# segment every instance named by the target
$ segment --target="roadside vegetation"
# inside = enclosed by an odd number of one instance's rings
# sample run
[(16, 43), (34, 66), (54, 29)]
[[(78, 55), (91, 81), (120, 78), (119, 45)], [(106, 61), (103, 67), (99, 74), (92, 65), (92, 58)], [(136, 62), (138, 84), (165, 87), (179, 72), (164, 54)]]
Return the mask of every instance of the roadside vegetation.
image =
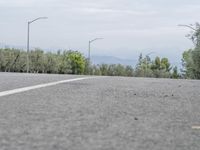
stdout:
[(186, 35), (193, 41), (194, 45), (194, 49), (190, 49), (186, 51), (183, 53), (182, 62), (183, 68), (182, 72), (184, 77), (187, 78), (196, 79), (200, 79), (200, 24), (198, 23), (197, 22), (194, 26), (194, 28), (192, 25), (193, 30), (190, 34)]
[[(55, 53), (48, 52), (46, 53), (40, 49), (36, 49), (31, 51), (29, 56), (30, 60), (30, 73), (43, 73), (66, 74), (80, 74), (93, 75), (116, 76), (124, 76), (151, 77), (155, 77), (160, 78), (158, 77), (172, 78), (174, 73), (178, 78), (178, 72), (174, 72), (167, 58), (162, 58), (156, 57), (154, 61), (149, 57), (143, 57), (141, 53), (137, 65), (135, 68), (131, 66), (126, 66), (119, 64), (103, 64), (95, 65), (88, 62), (87, 58), (84, 57), (84, 55), (77, 51), (72, 51), (70, 50), (61, 52), (60, 50)], [(25, 51), (16, 49), (4, 48), (6, 49), (0, 49), (0, 72), (26, 72), (26, 64), (27, 54)]]
[[(78, 51), (67, 50), (63, 51), (51, 52), (46, 52), (40, 49), (31, 50), (29, 54), (30, 66), (29, 73), (38, 73), (61, 74), (79, 74), (92, 75), (115, 76), (145, 77), (166, 78), (174, 78), (176, 79), (181, 78), (200, 79), (200, 26), (197, 22), (193, 28), (192, 26), (193, 31), (187, 35), (194, 43), (194, 49), (187, 50), (183, 53), (182, 60), (182, 65), (183, 67), (180, 72), (176, 66), (172, 66), (167, 58), (161, 58), (157, 56), (153, 60), (148, 56), (139, 55), (138, 63), (135, 67), (131, 66), (126, 66), (119, 64), (100, 64), (96, 65), (89, 61), (83, 54)], [(2, 48), (0, 51), (0, 72), (26, 72), (27, 52), (23, 50), (18, 49)]]
[[(149, 57), (143, 57), (141, 53), (139, 57), (138, 63), (135, 68), (131, 66), (126, 66), (119, 64), (103, 64), (95, 65), (88, 62), (87, 58), (84, 57), (84, 55), (77, 51), (66, 50), (62, 52), (58, 50), (56, 53), (46, 52), (40, 49), (31, 50), (29, 55), (30, 63), (30, 73), (38, 73), (61, 74), (79, 74), (92, 75), (115, 76), (133, 76), (140, 77), (173, 78), (179, 78), (180, 76), (176, 67), (174, 69), (167, 58), (163, 58), (157, 57), (153, 60)], [(24, 50), (6, 48), (4, 49), (0, 49), (0, 72), (26, 72), (26, 66), (27, 54)]]

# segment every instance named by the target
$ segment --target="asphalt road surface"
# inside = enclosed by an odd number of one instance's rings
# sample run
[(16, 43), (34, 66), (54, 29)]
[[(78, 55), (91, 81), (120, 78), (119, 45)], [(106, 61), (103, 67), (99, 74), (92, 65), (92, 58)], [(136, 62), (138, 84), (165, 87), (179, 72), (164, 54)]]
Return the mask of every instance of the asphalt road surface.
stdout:
[[(192, 80), (149, 79), (141, 78), (105, 77), (96, 77), (61, 75), (40, 75), (28, 74), (0, 73), (0, 150), (200, 150), (200, 81)], [(78, 79), (75, 81), (70, 79)]]

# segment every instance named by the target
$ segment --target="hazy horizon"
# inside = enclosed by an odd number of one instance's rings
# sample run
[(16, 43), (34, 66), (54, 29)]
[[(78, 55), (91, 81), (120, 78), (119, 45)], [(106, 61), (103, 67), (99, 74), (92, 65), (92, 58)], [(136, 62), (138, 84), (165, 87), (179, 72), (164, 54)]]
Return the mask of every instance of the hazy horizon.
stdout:
[(172, 63), (179, 63), (183, 51), (193, 47), (193, 45), (191, 41), (184, 36), (190, 32), (190, 29), (176, 26), (179, 24), (193, 24), (199, 20), (200, 20), (200, 16), (198, 14), (200, 11), (200, 1), (196, 0), (170, 0), (162, 2), (158, 0), (142, 0), (138, 1), (126, 0), (104, 0), (100, 1), (94, 0), (78, 0), (74, 1), (64, 0), (45, 0), (41, 1), (37, 0), (0, 0), (0, 7), (2, 12), (0, 15), (1, 19), (0, 24), (0, 43), (17, 46), (26, 46), (27, 30), (27, 22), (39, 17), (46, 16), (48, 20), (39, 20), (31, 24), (30, 41), (30, 47), (38, 47), (47, 50), (68, 49), (79, 50), (87, 56), (88, 46), (88, 41), (98, 37), (105, 38), (102, 40), (97, 41), (91, 45), (91, 55), (112, 56), (127, 59), (131, 58), (136, 59), (140, 52), (145, 55), (152, 51), (157, 55), (163, 57), (168, 57)]

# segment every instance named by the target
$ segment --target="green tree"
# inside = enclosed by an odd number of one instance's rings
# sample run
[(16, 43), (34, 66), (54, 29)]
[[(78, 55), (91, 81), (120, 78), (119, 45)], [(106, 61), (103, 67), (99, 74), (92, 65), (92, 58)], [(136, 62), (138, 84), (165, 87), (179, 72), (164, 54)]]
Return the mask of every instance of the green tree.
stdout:
[(107, 64), (102, 64), (99, 66), (101, 73), (101, 75), (105, 76), (108, 75), (108, 71), (109, 67)]
[(194, 44), (196, 48), (197, 47), (200, 46), (200, 24), (197, 22), (193, 25), (186, 26), (188, 27), (193, 30), (186, 36), (190, 39), (190, 41), (191, 39)]
[(192, 52), (193, 66), (193, 72), (194, 76), (196, 79), (200, 79), (200, 46), (197, 46)]
[(101, 75), (101, 71), (100, 70), (99, 65), (92, 65), (90, 68), (91, 72), (90, 70), (90, 75)]
[(173, 79), (177, 79), (180, 78), (180, 75), (179, 75), (177, 66), (176, 65), (173, 69), (172, 77)]
[(192, 30), (190, 34), (187, 36), (193, 41), (195, 48), (193, 49), (191, 49), (184, 52), (182, 56), (182, 63), (183, 67), (182, 71), (185, 77), (185, 78), (200, 79), (200, 24), (198, 23), (197, 22), (193, 28), (193, 26), (189, 26)]
[(64, 51), (62, 54), (61, 51), (58, 51), (56, 57), (57, 55), (57, 59), (58, 71), (59, 74), (63, 74), (72, 73), (70, 64), (68, 59), (68, 55), (67, 51)]
[(94, 70), (95, 70), (99, 67), (95, 67), (97, 66), (91, 64), (91, 62), (87, 59), (85, 59), (85, 67), (84, 74), (87, 75), (94, 75)]
[(151, 68), (153, 72), (153, 77), (160, 78), (169, 78), (171, 74), (170, 72), (171, 70), (171, 66), (168, 59), (166, 58), (164, 58), (156, 57), (151, 66)]
[(144, 59), (143, 58), (142, 52), (139, 56), (138, 62), (135, 69), (135, 76), (138, 77), (144, 77), (145, 76), (145, 72), (146, 64)]
[(44, 56), (44, 72), (47, 73), (58, 73), (58, 62), (57, 55), (49, 52)]
[(189, 78), (193, 79), (195, 78), (194, 71), (194, 65), (192, 55), (192, 51), (194, 50), (190, 49), (186, 51), (184, 51), (184, 53), (182, 55), (182, 63), (183, 69), (181, 70), (183, 74), (184, 78)]
[(170, 67), (171, 65), (169, 62), (168, 58), (162, 58), (161, 61), (161, 69), (163, 69), (167, 72), (170, 72), (172, 68)]
[(65, 55), (70, 65), (71, 71), (70, 73), (75, 74), (83, 74), (85, 69), (86, 61), (85, 57), (79, 52), (77, 51), (73, 51), (69, 50), (71, 51), (67, 51)]
[(43, 73), (44, 71), (44, 51), (40, 49), (36, 49), (31, 51), (30, 52), (30, 56), (29, 54), (30, 62), (30, 72), (35, 73)]
[(128, 65), (128, 66), (125, 67), (125, 71), (126, 75), (127, 76), (131, 77), (134, 76), (134, 71), (133, 67)]

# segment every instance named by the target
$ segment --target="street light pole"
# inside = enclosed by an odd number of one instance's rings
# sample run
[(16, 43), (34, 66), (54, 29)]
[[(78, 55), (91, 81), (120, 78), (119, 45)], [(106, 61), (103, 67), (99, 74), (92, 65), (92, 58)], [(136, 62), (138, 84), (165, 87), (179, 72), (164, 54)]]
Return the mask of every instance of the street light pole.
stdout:
[(27, 73), (29, 73), (29, 50), (30, 36), (29, 38), (30, 34), (30, 24), (40, 19), (47, 19), (47, 17), (41, 17), (37, 18), (31, 21), (28, 21), (28, 25), (27, 36)]
[(30, 27), (30, 23), (28, 21), (28, 25), (27, 38), (27, 73), (29, 73), (29, 37)]
[(198, 30), (189, 25), (187, 25), (179, 24), (178, 26), (182, 27), (186, 27), (191, 29), (195, 31), (199, 31)]
[(89, 43), (88, 47), (89, 45), (88, 50), (88, 61), (90, 64), (90, 57), (91, 45), (91, 41), (89, 41)]
[(91, 43), (98, 40), (102, 40), (104, 38), (96, 38), (94, 39), (89, 41), (88, 52), (88, 61), (90, 65), (90, 61), (91, 57), (90, 59), (91, 55), (90, 57), (91, 45)]
[[(196, 29), (193, 27), (191, 26), (193, 25), (189, 25), (179, 24), (178, 26), (182, 27), (186, 27), (191, 29), (195, 32), (198, 32), (200, 29), (200, 28)], [(199, 42), (198, 38), (199, 40), (199, 34), (197, 34), (197, 43), (194, 44), (199, 45), (200, 40)]]

